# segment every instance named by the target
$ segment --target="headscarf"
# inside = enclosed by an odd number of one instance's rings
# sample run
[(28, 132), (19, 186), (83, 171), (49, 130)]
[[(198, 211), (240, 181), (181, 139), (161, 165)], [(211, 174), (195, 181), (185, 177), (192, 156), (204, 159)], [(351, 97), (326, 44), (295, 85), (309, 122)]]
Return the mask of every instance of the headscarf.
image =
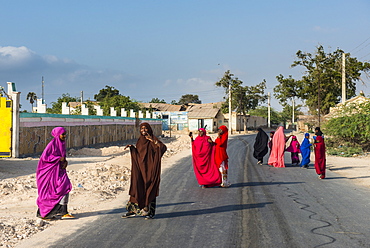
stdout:
[(130, 146), (131, 158), (131, 183), (129, 192), (130, 196), (130, 202), (139, 204), (140, 209), (148, 206), (159, 194), (159, 190), (161, 167), (161, 158), (167, 149), (167, 148), (158, 138), (153, 135), (153, 131), (151, 127), (148, 123), (141, 123), (139, 127), (145, 126), (148, 130), (148, 134), (150, 134), (154, 142), (149, 141), (141, 132), (135, 148), (134, 146)]
[(268, 164), (273, 166), (276, 167), (285, 167), (284, 158), (285, 146), (286, 142), (284, 132), (284, 127), (280, 126), (275, 133), (272, 140), (273, 144), (268, 162)]
[(309, 133), (305, 133), (305, 136), (302, 142), (300, 147), (302, 158), (302, 159), (301, 165), (308, 165), (310, 162), (310, 146), (312, 146), (312, 145), (309, 140)]
[(292, 136), (292, 140), (289, 146), (290, 147), (287, 147), (286, 151), (295, 153), (300, 152), (300, 146), (299, 141), (298, 141), (296, 136)]
[(216, 146), (215, 149), (215, 161), (218, 167), (219, 166), (223, 163), (224, 161), (227, 166), (228, 160), (228, 156), (226, 151), (227, 147), (228, 137), (228, 128), (225, 126), (223, 125), (219, 127), (223, 132), (224, 133), (219, 136), (221, 137), (217, 137), (215, 141)]
[(268, 145), (269, 138), (262, 128), (257, 128), (258, 132), (255, 139), (254, 147), (254, 151), (253, 156), (257, 159), (263, 157), (267, 154), (268, 150), (267, 143)]
[(315, 134), (318, 136), (323, 136), (323, 134), (320, 128), (321, 127), (316, 127), (315, 130)]
[(59, 136), (67, 131), (62, 127), (55, 127), (51, 133), (54, 139), (50, 141), (44, 150), (39, 160), (36, 172), (36, 178), (38, 193), (37, 204), (40, 210), (40, 216), (45, 217), (65, 195), (71, 191), (72, 185), (68, 177), (66, 170), (62, 168), (62, 164), (60, 158), (66, 156), (66, 148), (65, 141), (62, 141)]

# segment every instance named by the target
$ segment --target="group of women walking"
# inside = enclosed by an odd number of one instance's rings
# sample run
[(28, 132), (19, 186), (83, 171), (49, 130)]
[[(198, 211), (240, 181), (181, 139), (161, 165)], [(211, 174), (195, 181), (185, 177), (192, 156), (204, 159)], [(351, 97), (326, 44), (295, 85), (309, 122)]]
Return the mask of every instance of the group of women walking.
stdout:
[[(270, 137), (260, 128), (257, 129), (258, 132), (254, 144), (254, 151), (253, 155), (257, 160), (259, 165), (263, 163), (263, 158), (268, 152), (267, 147), (270, 147), (270, 155), (268, 159), (268, 164), (274, 167), (285, 167), (284, 156), (285, 152), (291, 152), (291, 157), (292, 165), (295, 166), (299, 165), (303, 168), (308, 168), (310, 163), (311, 145), (309, 133), (306, 133), (301, 145), (295, 136), (291, 135), (287, 136), (284, 133), (284, 129), (281, 125), (277, 130), (270, 133)], [(326, 167), (325, 144), (322, 132), (318, 126), (315, 130), (314, 142), (313, 142), (315, 158), (314, 166), (320, 179), (324, 179)], [(286, 147), (286, 143), (291, 138), (290, 146)], [(302, 160), (300, 162), (299, 153), (301, 153)]]
[[(124, 148), (130, 148), (131, 158), (131, 179), (129, 193), (130, 197), (126, 206), (127, 211), (121, 218), (133, 217), (139, 215), (149, 219), (154, 218), (156, 207), (156, 198), (159, 194), (161, 167), (161, 159), (167, 148), (153, 133), (151, 126), (147, 123), (140, 123), (140, 135), (135, 145), (128, 145)], [(51, 133), (54, 137), (46, 147), (39, 160), (36, 172), (36, 177), (38, 193), (37, 204), (37, 216), (43, 219), (51, 219), (59, 217), (63, 219), (71, 219), (76, 218), (69, 213), (67, 208), (69, 193), (72, 189), (72, 185), (68, 177), (66, 169), (68, 165), (66, 158), (66, 130), (61, 126), (53, 129)], [(192, 159), (194, 171), (199, 186), (203, 188), (214, 187), (229, 187), (228, 174), (228, 156), (227, 152), (228, 136), (228, 128), (224, 125), (219, 127), (217, 137), (214, 142), (203, 127), (198, 130), (198, 136), (194, 139), (191, 132), (190, 136), (192, 147)], [(285, 167), (284, 158), (285, 151), (291, 151), (292, 164), (298, 165), (300, 162), (298, 154), (301, 153), (302, 157), (301, 166), (307, 168), (310, 161), (310, 149), (311, 145), (308, 132), (300, 145), (295, 135), (290, 145), (286, 150), (286, 142), (292, 136), (285, 136), (283, 127), (279, 127), (276, 131), (270, 133), (270, 138), (260, 127), (256, 137), (253, 156), (258, 160), (258, 164), (263, 164), (263, 159), (270, 149), (268, 164), (275, 167)], [(323, 135), (320, 128), (316, 128), (314, 138), (315, 168), (320, 179), (325, 179), (325, 145)]]

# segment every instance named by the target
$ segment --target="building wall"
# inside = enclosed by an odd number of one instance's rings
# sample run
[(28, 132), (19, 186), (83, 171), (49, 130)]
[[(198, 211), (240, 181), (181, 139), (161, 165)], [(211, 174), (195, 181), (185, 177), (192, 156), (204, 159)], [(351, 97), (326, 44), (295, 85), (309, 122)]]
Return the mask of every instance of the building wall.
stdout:
[(158, 119), (138, 119), (126, 117), (86, 116), (60, 115), (51, 114), (21, 113), (20, 126), (19, 151), (19, 156), (23, 157), (42, 153), (45, 147), (53, 137), (51, 136), (51, 132), (54, 127), (61, 126), (67, 130), (67, 148), (77, 148), (119, 141), (133, 140), (138, 138), (140, 134), (138, 124), (142, 122), (148, 122), (153, 128), (154, 135), (158, 136), (162, 134), (162, 120)]

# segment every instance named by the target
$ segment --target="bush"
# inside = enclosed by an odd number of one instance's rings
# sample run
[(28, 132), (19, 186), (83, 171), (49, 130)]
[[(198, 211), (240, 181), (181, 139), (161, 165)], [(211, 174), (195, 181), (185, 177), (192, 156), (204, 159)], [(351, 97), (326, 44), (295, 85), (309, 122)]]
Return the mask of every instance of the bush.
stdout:
[[(340, 111), (336, 113), (337, 117), (332, 118), (327, 121), (324, 126), (325, 134), (332, 137), (332, 142), (336, 143), (338, 148), (343, 147), (344, 151), (340, 151), (345, 153), (356, 152), (360, 149), (363, 151), (370, 151), (370, 102), (366, 102), (359, 104), (352, 104), (344, 105)], [(346, 150), (344, 147), (348, 147), (356, 148), (352, 151)], [(335, 145), (330, 147), (336, 147)]]

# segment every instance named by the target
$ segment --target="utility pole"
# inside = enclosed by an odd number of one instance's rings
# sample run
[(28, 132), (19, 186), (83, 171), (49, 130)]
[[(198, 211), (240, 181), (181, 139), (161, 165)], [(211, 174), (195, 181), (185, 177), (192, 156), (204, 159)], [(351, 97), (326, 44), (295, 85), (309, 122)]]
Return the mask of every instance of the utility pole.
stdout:
[(229, 122), (230, 134), (232, 134), (232, 112), (231, 101), (232, 103), (231, 99), (232, 95), (231, 90), (231, 82), (229, 82)]
[(42, 75), (42, 104), (46, 103), (45, 102), (44, 97), (44, 78)]
[(294, 97), (292, 97), (292, 127), (294, 131), (294, 126), (295, 114), (295, 110), (294, 112), (295, 108), (295, 104)]
[(83, 97), (83, 91), (81, 91), (81, 114), (82, 116), (82, 111)]
[(271, 126), (271, 106), (270, 101), (271, 95), (270, 97), (270, 92), (268, 92), (268, 128), (272, 127)]
[(346, 100), (346, 88), (345, 71), (345, 54), (343, 51), (342, 56), (342, 103), (344, 104)]

